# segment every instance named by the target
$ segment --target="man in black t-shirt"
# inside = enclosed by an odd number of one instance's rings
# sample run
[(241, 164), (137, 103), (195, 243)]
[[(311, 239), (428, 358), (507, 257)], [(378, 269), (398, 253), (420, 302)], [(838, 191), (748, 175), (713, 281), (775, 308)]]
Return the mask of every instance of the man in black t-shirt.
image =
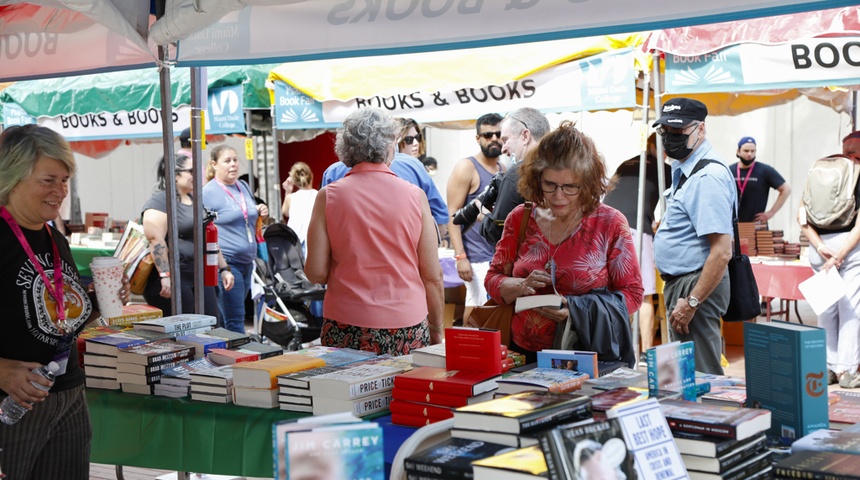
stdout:
[[(765, 223), (773, 217), (787, 201), (791, 191), (790, 187), (784, 179), (773, 167), (756, 161), (757, 145), (754, 137), (742, 137), (739, 142), (736, 155), (740, 161), (730, 166), (730, 170), (735, 178), (739, 201), (738, 216), (739, 222), (758, 222)], [(775, 189), (780, 193), (770, 210), (767, 210), (768, 197), (770, 189)]]

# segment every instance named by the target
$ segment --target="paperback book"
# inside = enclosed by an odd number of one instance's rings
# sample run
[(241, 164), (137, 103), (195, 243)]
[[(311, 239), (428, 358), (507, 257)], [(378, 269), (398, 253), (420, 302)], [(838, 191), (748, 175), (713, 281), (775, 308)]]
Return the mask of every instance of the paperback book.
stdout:
[(485, 431), (452, 428), (450, 433), (453, 438), (460, 438), (500, 444), (514, 448), (521, 448), (531, 446), (539, 445), (538, 439), (536, 438), (537, 432), (527, 435)]
[(826, 338), (824, 329), (800, 324), (777, 321), (762, 323), (744, 322), (744, 354), (745, 360), (747, 405), (769, 410), (772, 414), (771, 436), (779, 439), (785, 444), (791, 444), (794, 440), (814, 431), (829, 428), (826, 350)]
[(536, 368), (524, 372), (516, 373), (510, 373), (497, 380), (499, 388), (498, 393), (509, 394), (532, 390), (537, 390), (558, 393), (565, 393), (579, 390), (582, 386), (584, 381), (589, 378), (587, 374), (581, 372), (561, 369), (547, 368)]
[(650, 396), (656, 396), (662, 391), (680, 392), (685, 400), (696, 401), (695, 358), (694, 345), (693, 341), (683, 342), (677, 341), (653, 347), (646, 352), (647, 359), (648, 385)]
[(610, 475), (608, 478), (634, 478), (633, 457), (627, 449), (620, 422), (614, 418), (590, 423), (561, 425), (548, 430), (539, 436), (539, 442), (545, 456), (549, 480), (572, 480), (587, 477), (587, 471), (600, 471)]
[(302, 371), (294, 372), (278, 375), (277, 378), (278, 386), (299, 389), (307, 390), (309, 396), (309, 379), (314, 376), (339, 371), (347, 368), (342, 366), (332, 367), (325, 366)]
[(174, 361), (178, 359), (193, 357), (194, 353), (194, 348), (190, 346), (177, 343), (169, 339), (156, 341), (124, 348), (119, 348), (117, 352), (117, 363), (127, 363), (148, 366)]
[(284, 353), (281, 347), (263, 344), (255, 341), (246, 343), (239, 347), (225, 349), (221, 348), (212, 349), (207, 355), (213, 362), (222, 365), (227, 365), (245, 362), (255, 361), (280, 355)]
[(531, 446), (508, 452), (504, 452), (497, 455), (472, 462), (475, 480), (503, 480), (512, 479), (523, 480), (547, 478), (547, 467), (543, 452), (538, 446)]
[(562, 350), (545, 349), (541, 351), (537, 352), (537, 367), (542, 368), (551, 368), (569, 370), (582, 372), (588, 374), (590, 379), (598, 378), (598, 366), (597, 353), (588, 351)]
[(183, 344), (193, 346), (195, 350), (195, 358), (201, 358), (207, 355), (212, 349), (219, 348), (227, 348), (227, 340), (223, 338), (210, 335), (207, 333), (195, 333), (195, 334), (176, 336), (176, 342)]
[(324, 366), (324, 361), (316, 356), (293, 353), (288, 353), (254, 362), (243, 363), (234, 365), (234, 385), (243, 387), (273, 389), (277, 387), (277, 375)]
[(378, 356), (375, 352), (366, 351), (348, 348), (340, 348), (324, 354), (320, 358), (324, 361), (326, 366), (344, 366), (363, 361)]
[(284, 473), (276, 472), (276, 478), (322, 478), (347, 479), (384, 480), (384, 461), (382, 439), (382, 429), (375, 422), (323, 425), (306, 424), (305, 430), (293, 430), (284, 432)]
[(774, 474), (779, 477), (830, 480), (853, 480), (860, 479), (860, 456), (851, 454), (826, 451), (803, 451), (784, 458), (777, 462), (774, 468)]
[(503, 445), (486, 442), (456, 438), (450, 438), (433, 446), (415, 453), (404, 460), (404, 469), (407, 474), (407, 479), (412, 475), (418, 477), (440, 479), (444, 478), (449, 479), (459, 478), (468, 479), (473, 477), (471, 462), (493, 456), (512, 449)]
[(574, 394), (531, 391), (497, 398), (484, 402), (459, 408), (454, 411), (454, 428), (492, 431), (517, 434), (526, 433), (550, 427), (554, 425), (579, 421), (592, 417), (591, 401), (589, 397)]
[(826, 429), (822, 429), (810, 433), (794, 442), (791, 448), (792, 453), (804, 451), (826, 451), (843, 453), (856, 455), (860, 455), (860, 433), (847, 431), (839, 431)]
[(770, 410), (726, 406), (711, 404), (706, 404), (674, 399), (665, 399), (660, 401), (661, 408), (673, 432), (677, 431), (695, 433), (742, 440), (755, 435), (770, 428), (771, 414)]
[(362, 417), (379, 412), (388, 411), (392, 399), (391, 390), (377, 394), (351, 399), (342, 399), (332, 398), (324, 396), (315, 398), (313, 402), (313, 414), (318, 415), (343, 412), (350, 412), (358, 417)]
[(169, 338), (167, 334), (146, 331), (142, 332), (126, 330), (120, 332), (89, 338), (86, 339), (86, 351), (90, 353), (108, 355), (116, 357), (120, 348), (127, 348), (143, 344), (162, 339)]
[(560, 309), (562, 304), (562, 296), (555, 294), (544, 294), (542, 295), (534, 295), (518, 297), (515, 302), (514, 309), (516, 313), (531, 309), (545, 307), (555, 309)]
[[(252, 342), (250, 335), (243, 333), (235, 332), (222, 327), (216, 327), (218, 328), (213, 328), (206, 333), (213, 336), (222, 338), (227, 341), (227, 348), (231, 349), (243, 346)], [(264, 345), (267, 347), (272, 347), (284, 351), (278, 347), (268, 345)]]
[[(237, 405), (259, 408), (277, 408), (279, 404), (278, 399), (278, 394), (277, 389), (251, 388), (234, 386), (232, 390), (233, 398), (233, 403)], [(195, 392), (193, 382), (192, 384), (192, 393)]]
[(216, 317), (208, 315), (198, 314), (181, 314), (171, 316), (140, 321), (133, 324), (134, 328), (169, 333), (180, 331), (189, 330), (209, 326), (214, 326), (216, 323)]

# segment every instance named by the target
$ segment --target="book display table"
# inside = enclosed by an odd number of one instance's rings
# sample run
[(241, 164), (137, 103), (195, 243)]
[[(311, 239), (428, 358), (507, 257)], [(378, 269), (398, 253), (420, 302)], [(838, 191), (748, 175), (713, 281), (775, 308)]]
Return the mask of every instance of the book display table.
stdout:
[[(769, 322), (772, 316), (785, 314), (785, 320), (790, 322), (790, 311), (793, 303), (794, 310), (799, 322), (802, 323), (797, 307), (797, 300), (806, 300), (798, 287), (800, 283), (813, 276), (815, 272), (809, 265), (794, 264), (772, 265), (760, 263), (752, 263), (752, 267), (760, 295), (762, 296), (767, 305), (764, 314)], [(779, 299), (780, 305), (778, 310), (771, 310), (769, 301), (773, 299)]]
[[(273, 472), (272, 423), (309, 415), (304, 413), (218, 404), (156, 396), (127, 394), (115, 391), (88, 389), (86, 392), (93, 430), (91, 462), (123, 466), (133, 466), (166, 470), (257, 477), (271, 477)], [(391, 425), (389, 415), (375, 419), (383, 429), (386, 466), (388, 470), (399, 447), (416, 429)]]

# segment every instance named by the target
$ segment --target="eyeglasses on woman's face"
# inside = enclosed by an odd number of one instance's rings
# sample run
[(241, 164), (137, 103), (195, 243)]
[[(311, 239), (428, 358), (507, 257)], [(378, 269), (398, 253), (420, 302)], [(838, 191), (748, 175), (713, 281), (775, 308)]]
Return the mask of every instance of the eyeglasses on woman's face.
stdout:
[(572, 184), (558, 184), (542, 179), (540, 183), (542, 191), (547, 194), (552, 194), (560, 188), (563, 194), (567, 196), (575, 196), (580, 192), (581, 186)]
[(418, 134), (405, 136), (403, 138), (403, 142), (407, 145), (411, 145), (416, 142), (419, 143), (422, 141), (422, 136), (419, 132)]

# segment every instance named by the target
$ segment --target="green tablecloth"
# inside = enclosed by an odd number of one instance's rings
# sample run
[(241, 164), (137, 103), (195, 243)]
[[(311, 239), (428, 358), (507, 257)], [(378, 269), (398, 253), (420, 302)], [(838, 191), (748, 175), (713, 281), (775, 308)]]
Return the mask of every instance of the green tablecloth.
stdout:
[(273, 472), (271, 427), (274, 422), (307, 415), (299, 413), (202, 402), (154, 396), (126, 394), (112, 391), (88, 389), (87, 396), (93, 430), (91, 462), (181, 471), (203, 472), (226, 475), (261, 477), (271, 477)]
[(99, 256), (112, 256), (115, 250), (114, 248), (93, 248), (81, 246), (71, 246), (71, 252), (79, 273), (83, 277), (92, 277), (92, 273), (89, 266), (93, 258)]

